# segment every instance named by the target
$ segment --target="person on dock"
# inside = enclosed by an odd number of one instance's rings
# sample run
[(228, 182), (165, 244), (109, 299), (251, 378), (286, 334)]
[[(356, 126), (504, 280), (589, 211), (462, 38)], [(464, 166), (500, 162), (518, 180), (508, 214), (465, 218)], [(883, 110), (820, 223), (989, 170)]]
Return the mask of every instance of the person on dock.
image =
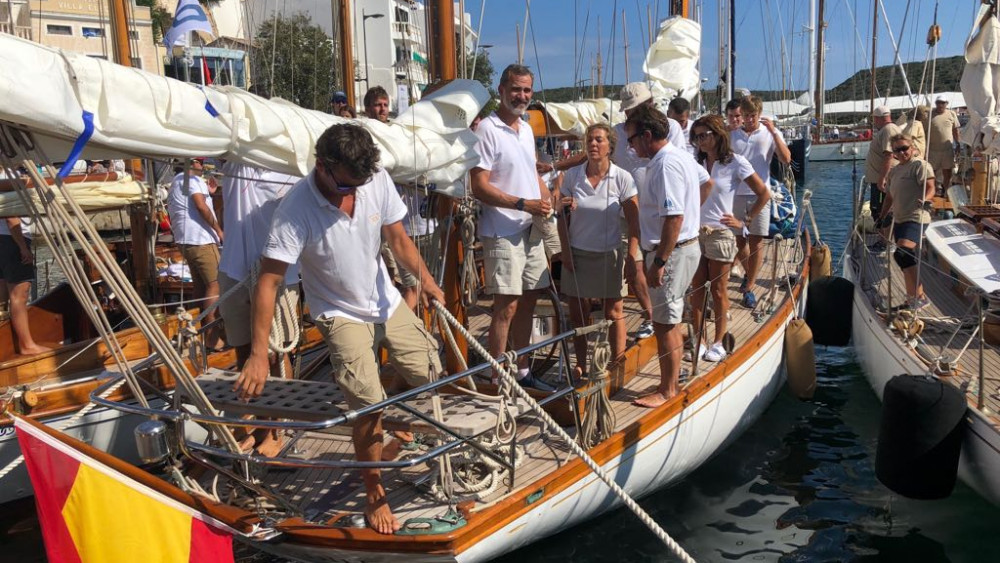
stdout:
[[(872, 136), (865, 162), (865, 176), (870, 185), (870, 213), (872, 218), (880, 217), (885, 197), (886, 182), (889, 172), (896, 162), (891, 155), (891, 139), (895, 136), (900, 134), (901, 130), (892, 122), (891, 111), (888, 106), (882, 105), (874, 108), (873, 113), (874, 132)], [(881, 252), (886, 248), (881, 239), (872, 246), (872, 251)]]
[(16, 352), (25, 356), (37, 355), (49, 351), (48, 347), (40, 345), (33, 339), (30, 328), (28, 308), (31, 286), (35, 278), (34, 256), (32, 249), (30, 222), (28, 218), (8, 217), (0, 221), (0, 274), (3, 278), (0, 282), (0, 302), (7, 304), (11, 324), (16, 340)]
[[(770, 201), (770, 191), (745, 157), (734, 153), (731, 148), (729, 131), (722, 117), (717, 115), (707, 115), (696, 120), (691, 129), (692, 142), (699, 148), (697, 159), (708, 171), (714, 184), (701, 207), (699, 239), (701, 259), (692, 284), (691, 306), (693, 327), (697, 334), (702, 329), (705, 297), (705, 283), (709, 281), (714, 313), (715, 335), (711, 346), (699, 345), (698, 356), (709, 362), (719, 362), (728, 354), (722, 342), (727, 330), (729, 299), (726, 291), (731, 267), (738, 251), (734, 229), (742, 231), (746, 223), (734, 216), (735, 194), (741, 184), (746, 183), (755, 195), (754, 203), (747, 216), (755, 218)], [(699, 342), (707, 342), (705, 334), (700, 336)]]
[[(712, 182), (708, 174), (689, 153), (672, 145), (667, 139), (668, 124), (666, 115), (651, 107), (644, 106), (637, 109), (625, 123), (626, 139), (640, 157), (649, 158), (646, 181), (652, 200), (659, 203), (655, 235), (646, 231), (646, 224), (640, 224), (641, 243), (645, 252), (646, 276), (653, 308), (653, 318), (661, 375), (660, 383), (655, 391), (634, 401), (637, 405), (650, 408), (662, 405), (678, 393), (683, 342), (680, 328), (687, 290), (700, 261), (701, 253), (697, 243), (700, 224), (701, 194), (711, 191)], [(647, 246), (654, 235), (658, 243)]]
[[(486, 291), (494, 296), (494, 301), (488, 340), (490, 354), (496, 357), (504, 355), (509, 343), (515, 350), (527, 346), (532, 330), (532, 318), (538, 296), (550, 283), (543, 241), (539, 236), (532, 237), (533, 216), (548, 217), (552, 212), (550, 191), (537, 173), (534, 135), (530, 124), (522, 118), (533, 95), (533, 74), (527, 66), (512, 64), (503, 70), (498, 88), (500, 103), (496, 111), (482, 120), (476, 130), (479, 141), (476, 146), (481, 162), (471, 170), (471, 188), (483, 208), (478, 230), (484, 251)], [(532, 375), (525, 364), (518, 369), (516, 377), (521, 385), (551, 392), (552, 387)]]
[[(791, 164), (791, 153), (781, 132), (770, 119), (760, 116), (764, 105), (758, 96), (741, 97), (740, 106), (743, 125), (730, 133), (731, 148), (750, 162), (759, 178), (768, 186), (770, 182), (770, 167), (773, 156), (777, 156), (781, 163)], [(770, 219), (769, 207), (761, 208), (755, 207), (757, 196), (749, 185), (743, 182), (738, 189), (734, 201), (735, 218), (745, 225), (737, 231), (738, 260), (746, 273), (740, 288), (743, 297), (741, 302), (744, 307), (754, 309), (757, 303), (754, 288), (763, 257), (761, 251), (763, 239), (769, 235)], [(750, 215), (750, 210), (761, 209), (756, 215)]]
[[(224, 240), (223, 232), (214, 212), (209, 186), (203, 179), (204, 167), (203, 159), (196, 158), (189, 161), (187, 173), (183, 168), (175, 168), (176, 174), (172, 181), (167, 198), (167, 207), (174, 239), (191, 271), (194, 288), (194, 298), (203, 310), (215, 305), (219, 295), (218, 273), (219, 269), (219, 246)], [(220, 349), (225, 345), (219, 327), (212, 327), (205, 334), (206, 347), (211, 351)], [(217, 311), (213, 310), (204, 317), (205, 325), (213, 323), (217, 316)]]
[[(614, 135), (617, 140), (612, 158), (616, 165), (631, 173), (637, 189), (640, 208), (640, 223), (646, 220), (656, 223), (658, 203), (653, 197), (643, 195), (646, 186), (645, 178), (648, 159), (639, 156), (627, 140), (624, 121), (614, 126)], [(645, 270), (641, 248), (634, 253), (626, 256), (625, 278), (640, 307), (644, 319), (634, 336), (640, 340), (653, 336), (652, 307), (644, 274)], [(627, 120), (639, 107), (655, 107), (651, 91), (643, 81), (626, 84), (620, 93), (621, 101), (620, 110), (624, 112)], [(682, 128), (675, 120), (668, 118), (668, 141), (678, 148), (686, 147)], [(658, 232), (651, 243), (659, 243)]]
[(938, 96), (935, 100), (935, 106), (930, 119), (927, 160), (931, 165), (940, 179), (939, 187), (944, 193), (951, 187), (951, 180), (955, 163), (955, 154), (957, 142), (959, 135), (958, 131), (959, 121), (956, 113), (948, 108), (948, 99), (944, 96)]
[(890, 139), (893, 156), (899, 164), (891, 169), (887, 178), (887, 195), (879, 217), (880, 224), (891, 210), (893, 221), (892, 233), (897, 247), (892, 257), (903, 273), (907, 297), (906, 305), (913, 310), (918, 310), (928, 305), (929, 301), (918, 278), (917, 265), (917, 250), (926, 224), (930, 223), (931, 217), (924, 204), (932, 200), (935, 192), (935, 173), (933, 167), (916, 154), (912, 137), (905, 134), (897, 134)]
[[(422, 299), (444, 302), (444, 297), (401, 224), (407, 211), (389, 174), (379, 166), (379, 150), (368, 131), (358, 125), (346, 123), (330, 126), (316, 144), (316, 164), (312, 172), (288, 192), (274, 214), (262, 261), (253, 303), (252, 350), (233, 389), (246, 400), (262, 394), (268, 375), (268, 333), (273, 315), (276, 294), (290, 265), (299, 262), (303, 288), (309, 309), (328, 346), (335, 380), (344, 392), (349, 409), (356, 410), (383, 401), (387, 396), (380, 382), (376, 348), (384, 342), (390, 362), (409, 384), (417, 386), (427, 383), (430, 375), (442, 373), (437, 344), (403, 300), (378, 255), (382, 239), (386, 241), (401, 264), (420, 275)], [(388, 505), (379, 469), (362, 469), (367, 498), (364, 514), (369, 526), (379, 533), (392, 534), (401, 526)], [(352, 435), (358, 461), (381, 461), (383, 445), (381, 412), (357, 417)]]
[[(618, 362), (624, 354), (626, 339), (623, 305), (624, 287), (623, 280), (624, 256), (638, 254), (638, 212), (637, 193), (632, 175), (611, 162), (610, 155), (617, 138), (608, 124), (598, 123), (588, 127), (585, 134), (588, 162), (567, 171), (560, 187), (560, 201), (559, 226), (563, 265), (562, 292), (570, 298), (570, 317), (575, 327), (590, 325), (590, 299), (602, 299), (605, 317), (613, 323), (609, 332), (613, 362)], [(574, 337), (577, 376), (586, 375), (588, 348), (586, 336)], [(626, 220), (629, 248), (623, 253), (621, 242), (623, 236), (620, 217), (623, 212)]]

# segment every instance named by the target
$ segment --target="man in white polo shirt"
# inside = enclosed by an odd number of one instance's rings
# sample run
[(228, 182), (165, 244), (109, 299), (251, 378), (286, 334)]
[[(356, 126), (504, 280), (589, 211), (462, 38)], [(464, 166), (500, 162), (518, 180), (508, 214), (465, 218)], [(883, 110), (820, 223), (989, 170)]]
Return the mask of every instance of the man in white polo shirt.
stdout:
[[(701, 257), (701, 251), (697, 243), (700, 224), (701, 194), (711, 191), (712, 182), (708, 174), (689, 153), (672, 145), (667, 139), (668, 127), (667, 117), (652, 107), (645, 106), (637, 109), (625, 123), (626, 140), (641, 157), (651, 158), (646, 168), (647, 198), (659, 202), (656, 221), (640, 221), (640, 235), (646, 251), (646, 274), (653, 310), (653, 320), (662, 380), (655, 391), (636, 400), (635, 405), (652, 408), (660, 406), (677, 394), (683, 343), (680, 327), (686, 294)], [(653, 245), (648, 242), (655, 238), (659, 241)]]
[[(208, 186), (202, 178), (204, 170), (203, 159), (191, 159), (187, 173), (182, 168), (178, 169), (168, 193), (167, 207), (174, 239), (191, 271), (194, 287), (194, 296), (202, 310), (215, 304), (219, 295), (218, 274), (220, 256), (218, 246), (223, 240), (223, 231), (215, 215)], [(211, 350), (219, 348), (224, 345), (219, 328), (211, 328), (205, 335), (206, 346)], [(215, 320), (217, 312), (213, 310), (204, 319), (205, 324), (210, 324)]]
[[(656, 201), (644, 196), (646, 167), (650, 159), (640, 157), (627, 141), (624, 121), (614, 126), (617, 142), (614, 148), (613, 159), (614, 163), (631, 174), (639, 192), (639, 205), (643, 206), (643, 199), (653, 210), (652, 214), (655, 218)], [(636, 339), (643, 339), (653, 335), (652, 307), (644, 274), (643, 259), (641, 254), (637, 256), (626, 256), (625, 277), (642, 310), (645, 319), (636, 332)], [(655, 107), (651, 91), (644, 81), (625, 84), (620, 94), (621, 101), (620, 110), (625, 113), (626, 119), (640, 106)], [(687, 144), (682, 127), (673, 119), (668, 118), (668, 142), (679, 148), (686, 148)], [(659, 238), (657, 233), (652, 244), (659, 243)]]
[[(442, 373), (437, 344), (402, 300), (378, 254), (383, 238), (401, 265), (419, 274), (423, 299), (444, 301), (444, 295), (433, 279), (401, 224), (407, 211), (389, 174), (379, 166), (379, 152), (367, 130), (346, 122), (332, 126), (317, 140), (315, 170), (291, 189), (276, 210), (264, 252), (254, 300), (251, 353), (233, 389), (245, 398), (259, 396), (268, 377), (268, 331), (273, 315), (275, 296), (289, 265), (298, 262), (308, 307), (328, 345), (335, 378), (353, 411), (386, 399), (374, 350), (384, 342), (395, 370), (414, 387), (428, 382), (430, 374)], [(401, 524), (392, 513), (377, 469), (361, 470), (368, 499), (364, 514), (369, 526), (379, 533), (393, 534)], [(359, 461), (380, 461), (382, 453), (381, 412), (356, 418), (352, 436)]]
[[(772, 157), (776, 155), (781, 162), (787, 164), (791, 163), (791, 154), (782, 134), (769, 119), (761, 116), (763, 105), (758, 96), (748, 96), (741, 99), (742, 128), (730, 131), (731, 146), (734, 153), (745, 157), (766, 186), (770, 185), (770, 166)], [(754, 217), (749, 217), (748, 213), (756, 202), (756, 196), (748, 185), (743, 181), (736, 191), (733, 210), (735, 218), (745, 223), (749, 236), (742, 230), (737, 233), (738, 259), (746, 273), (740, 288), (743, 306), (754, 309), (758, 300), (753, 290), (763, 257), (761, 251), (763, 239), (769, 234), (770, 220), (770, 206), (766, 206)]]
[[(533, 87), (533, 73), (523, 65), (511, 64), (503, 71), (499, 86), (500, 105), (495, 112), (482, 120), (476, 130), (480, 163), (471, 170), (471, 182), (473, 193), (483, 207), (478, 231), (484, 248), (486, 291), (494, 296), (493, 314), (489, 332), (489, 353), (497, 358), (507, 350), (509, 336), (511, 345), (515, 350), (526, 346), (530, 337), (533, 312), (540, 291), (549, 285), (550, 280), (542, 238), (531, 236), (532, 216), (548, 217), (552, 210), (550, 192), (536, 172), (535, 142), (530, 124), (521, 119), (532, 97)], [(521, 385), (552, 391), (551, 386), (532, 376), (526, 367), (520, 367), (517, 378)]]

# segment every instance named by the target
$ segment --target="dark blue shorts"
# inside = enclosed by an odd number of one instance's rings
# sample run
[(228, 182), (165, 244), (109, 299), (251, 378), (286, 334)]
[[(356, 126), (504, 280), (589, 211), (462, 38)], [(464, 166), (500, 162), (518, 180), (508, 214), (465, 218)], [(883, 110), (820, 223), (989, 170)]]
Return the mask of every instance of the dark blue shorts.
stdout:
[[(33, 280), (35, 276), (34, 264), (31, 263), (27, 264), (22, 263), (20, 251), (12, 236), (8, 235), (0, 235), (0, 277), (9, 284), (16, 284)], [(26, 238), (29, 248), (31, 247), (31, 240)]]
[(916, 222), (903, 222), (901, 223), (895, 223), (893, 229), (893, 238), (898, 246), (900, 239), (905, 239), (918, 244), (927, 225)]

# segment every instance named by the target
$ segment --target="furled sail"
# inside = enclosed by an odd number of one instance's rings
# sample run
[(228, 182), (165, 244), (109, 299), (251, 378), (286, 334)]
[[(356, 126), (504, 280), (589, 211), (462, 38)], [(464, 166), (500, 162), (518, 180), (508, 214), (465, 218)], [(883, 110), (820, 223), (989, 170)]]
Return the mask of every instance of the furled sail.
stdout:
[[(303, 177), (313, 166), (315, 142), (330, 125), (348, 120), (317, 111), (304, 109), (282, 99), (267, 100), (233, 87), (202, 87), (79, 54), (51, 48), (0, 33), (0, 119), (34, 130), (49, 158), (63, 161), (75, 143), (90, 134), (81, 157), (98, 159), (115, 158), (125, 155), (160, 157), (215, 156)], [(382, 153), (382, 164), (398, 183), (434, 182), (441, 192), (457, 197), (465, 193), (461, 180), (466, 171), (479, 161), (474, 148), (477, 138), (468, 127), (490, 95), (477, 81), (458, 80), (425, 97), (389, 124), (363, 118), (355, 121), (370, 131)]]
[(969, 115), (969, 121), (961, 132), (963, 142), (977, 147), (977, 138), (981, 133), (984, 152), (991, 154), (1000, 154), (1000, 118), (997, 114), (998, 104), (1000, 97), (1000, 23), (995, 16), (986, 14), (990, 6), (983, 4), (976, 19), (981, 25), (971, 33), (965, 49), (965, 65), (960, 83)]
[(664, 20), (660, 25), (657, 37), (647, 53), (643, 68), (649, 78), (654, 97), (661, 98), (672, 98), (679, 95), (691, 101), (700, 90), (701, 81), (698, 66), (701, 44), (701, 29), (699, 24), (693, 20), (676, 16)]

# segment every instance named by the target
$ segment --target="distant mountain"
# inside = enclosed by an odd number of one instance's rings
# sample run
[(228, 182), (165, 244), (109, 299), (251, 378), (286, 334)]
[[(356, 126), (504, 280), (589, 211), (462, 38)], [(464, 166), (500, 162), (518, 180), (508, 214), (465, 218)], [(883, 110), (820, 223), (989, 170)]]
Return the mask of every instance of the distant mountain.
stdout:
[[(869, 69), (863, 69), (826, 92), (826, 103), (853, 100), (867, 100), (870, 96), (871, 74)], [(934, 92), (960, 91), (959, 83), (964, 66), (964, 58), (959, 56), (938, 59), (936, 64)], [(894, 65), (887, 65), (876, 68), (877, 91), (881, 95), (905, 95), (905, 86), (898, 68)], [(534, 99), (543, 102), (566, 102), (592, 96), (590, 88), (561, 87), (535, 92)], [(918, 92), (925, 63), (921, 61), (903, 64), (912, 91)], [(801, 91), (790, 92), (776, 91), (753, 91), (765, 101), (794, 98), (801, 94)], [(616, 100), (622, 85), (609, 85), (604, 88), (604, 95)], [(710, 108), (715, 107), (716, 93), (713, 89), (704, 91), (705, 105)], [(927, 73), (925, 91), (930, 91), (930, 65), (927, 65)]]

